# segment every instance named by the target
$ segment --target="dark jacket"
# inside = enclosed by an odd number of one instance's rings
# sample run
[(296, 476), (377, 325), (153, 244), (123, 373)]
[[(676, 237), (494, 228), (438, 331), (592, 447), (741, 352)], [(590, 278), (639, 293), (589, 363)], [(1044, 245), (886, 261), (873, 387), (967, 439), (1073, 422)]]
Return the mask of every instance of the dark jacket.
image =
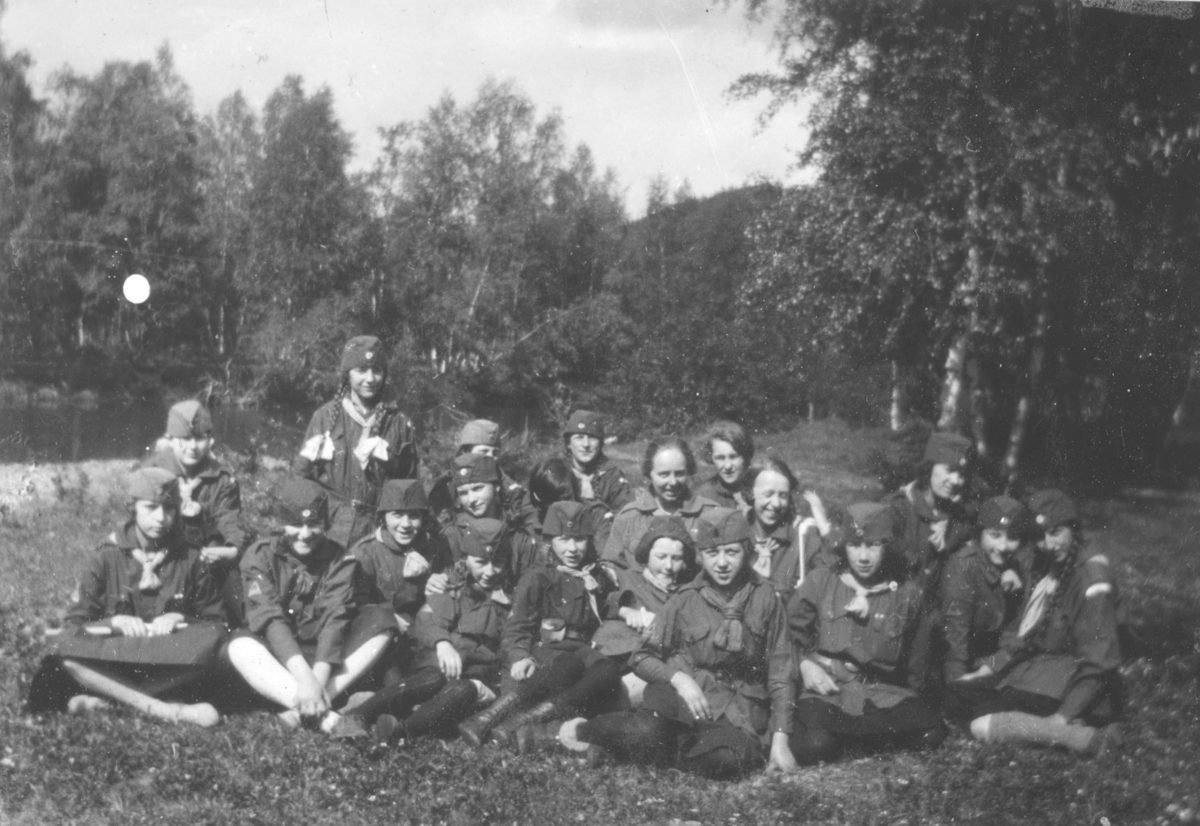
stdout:
[[(601, 562), (638, 573), (642, 567), (634, 558), (634, 552), (642, 536), (648, 529), (659, 507), (655, 498), (647, 490), (641, 490), (635, 499), (623, 507), (614, 518), (610, 535), (601, 552)], [(697, 523), (704, 512), (717, 507), (715, 503), (694, 493), (682, 506), (677, 513), (691, 534), (696, 535)]]
[[(453, 565), (449, 548), (440, 534), (433, 536), (421, 531), (412, 545), (405, 549), (399, 546), (385, 527), (380, 527), (373, 533), (363, 538), (351, 549), (350, 554), (358, 563), (355, 584), (355, 602), (357, 606), (388, 604), (393, 612), (412, 619), (425, 602), (425, 587), (430, 575), (448, 570)], [(416, 577), (405, 577), (403, 572), (408, 553), (417, 553), (429, 564), (429, 569)]]
[(440, 641), (447, 641), (452, 644), (466, 665), (480, 664), (487, 665), (499, 662), (503, 631), (510, 612), (509, 606), (495, 600), (492, 593), (486, 593), (472, 584), (462, 584), (443, 593), (431, 595), (416, 616), (412, 632), (423, 650), (417, 655), (417, 667), (437, 666), (436, 646)]
[(178, 523), (185, 542), (191, 547), (233, 546), (243, 552), (251, 539), (244, 526), (241, 517), (240, 489), (232, 473), (210, 456), (203, 460), (194, 476), (190, 478), (169, 446), (152, 455), (145, 465), (162, 468), (182, 479), (199, 478), (199, 483), (191, 497), (201, 506), (201, 513), (194, 516), (179, 514)]
[(560, 571), (557, 566), (541, 565), (526, 571), (521, 578), (514, 595), (513, 608), (505, 629), (503, 646), (509, 665), (531, 656), (537, 642), (549, 642), (541, 633), (542, 622), (547, 619), (559, 619), (565, 623), (564, 639), (577, 642), (587, 642), (600, 626), (609, 584), (607, 577), (597, 568), (592, 567), (588, 578), (577, 577)]
[(946, 562), (939, 591), (943, 637), (945, 642), (944, 676), (947, 681), (956, 680), (979, 667), (982, 659), (997, 650), (1002, 629), (1015, 618), (1020, 605), (1019, 592), (1007, 592), (1001, 585), (1002, 571), (992, 564), (977, 540), (954, 552)]

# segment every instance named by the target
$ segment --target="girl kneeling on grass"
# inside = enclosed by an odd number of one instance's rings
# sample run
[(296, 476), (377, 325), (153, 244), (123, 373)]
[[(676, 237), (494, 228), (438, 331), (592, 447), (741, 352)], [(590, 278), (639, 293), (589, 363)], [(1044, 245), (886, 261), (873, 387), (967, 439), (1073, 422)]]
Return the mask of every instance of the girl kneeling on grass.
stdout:
[(873, 751), (890, 748), (927, 748), (939, 745), (947, 733), (940, 716), (907, 685), (907, 670), (921, 607), (921, 592), (912, 581), (903, 579), (903, 555), (897, 550), (894, 513), (886, 504), (861, 503), (849, 507), (845, 552), (837, 567), (813, 570), (791, 597), (787, 609), (792, 640), (796, 646), (802, 689), (796, 704), (792, 752), (802, 765), (832, 758), (847, 745)]
[(189, 705), (161, 701), (156, 697), (209, 676), (227, 634), (220, 592), (208, 574), (198, 549), (188, 547), (175, 527), (178, 510), (177, 477), (161, 468), (143, 468), (132, 474), (127, 488), (131, 518), (103, 542), (98, 552), (92, 555), (69, 608), (64, 629), (54, 641), (31, 686), (29, 708), (34, 712), (66, 709), (76, 713), (107, 705), (101, 698), (112, 699), (160, 719), (212, 726), (220, 720), (217, 711), (208, 703)]
[(1118, 633), (1116, 584), (1109, 560), (1086, 544), (1075, 503), (1059, 490), (1044, 490), (1034, 494), (1027, 503), (1042, 534), (1036, 550), (1029, 592), (1021, 613), (1002, 635), (999, 649), (978, 668), (948, 686), (958, 701), (970, 710), (972, 736), (982, 741), (1057, 746), (1088, 756), (1098, 755), (1120, 740), (1116, 726), (1108, 725), (1119, 715), (1121, 686), (1117, 669), (1121, 661)]
[(228, 658), (253, 690), (282, 707), (281, 720), (294, 727), (303, 721), (317, 723), (328, 733), (340, 719), (332, 709), (333, 701), (373, 666), (385, 652), (398, 632), (390, 607), (370, 606), (356, 612), (352, 596), (357, 562), (325, 534), (329, 524), (325, 490), (310, 480), (290, 479), (281, 492), (282, 533), (252, 545), (241, 564), (245, 588), (247, 628), (235, 634), (228, 647)]
[(556, 502), (548, 509), (542, 534), (550, 543), (552, 560), (525, 573), (516, 587), (513, 609), (505, 628), (503, 647), (510, 668), (503, 695), (490, 707), (458, 727), (465, 740), (478, 747), (489, 736), (501, 746), (515, 742), (521, 753), (557, 733), (558, 726), (533, 726), (580, 715), (588, 716), (616, 699), (620, 684), (620, 666), (590, 647), (590, 639), (600, 625), (608, 582), (595, 565), (591, 541), (595, 523), (606, 511), (601, 503)]
[(649, 682), (641, 710), (602, 715), (592, 720), (572, 720), (559, 735), (569, 747), (588, 748), (592, 757), (608, 752), (617, 759), (646, 764), (671, 765), (715, 779), (733, 779), (762, 767), (765, 755), (772, 766), (788, 771), (796, 766), (788, 743), (792, 726), (793, 658), (785, 623), (783, 606), (770, 584), (754, 573), (749, 566), (750, 530), (745, 518), (738, 511), (719, 509), (700, 522), (696, 545), (702, 572), (665, 604), (645, 645), (634, 656), (635, 670)]

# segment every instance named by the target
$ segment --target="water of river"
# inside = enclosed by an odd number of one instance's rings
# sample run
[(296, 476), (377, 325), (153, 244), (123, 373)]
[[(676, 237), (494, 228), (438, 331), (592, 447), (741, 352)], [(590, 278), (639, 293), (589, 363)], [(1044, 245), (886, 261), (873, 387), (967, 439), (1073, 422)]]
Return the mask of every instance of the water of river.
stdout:
[[(58, 462), (139, 457), (164, 433), (168, 403), (157, 401), (134, 401), (105, 402), (87, 407), (69, 404), (0, 407), (0, 462)], [(253, 444), (270, 455), (287, 458), (298, 448), (307, 416), (225, 406), (212, 410), (216, 441), (241, 453)]]

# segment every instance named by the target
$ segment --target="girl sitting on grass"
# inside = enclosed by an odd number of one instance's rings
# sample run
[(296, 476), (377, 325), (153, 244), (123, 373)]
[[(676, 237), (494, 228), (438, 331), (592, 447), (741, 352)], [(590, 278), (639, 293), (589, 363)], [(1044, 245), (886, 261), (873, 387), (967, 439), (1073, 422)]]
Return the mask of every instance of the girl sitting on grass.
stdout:
[(1097, 756), (1119, 741), (1119, 732), (1112, 722), (1120, 714), (1120, 654), (1115, 576), (1109, 558), (1087, 546), (1076, 504), (1064, 493), (1054, 489), (1037, 492), (1027, 501), (1041, 535), (1023, 608), (1003, 634), (998, 649), (977, 668), (949, 686), (959, 702), (970, 710), (970, 731), (977, 740), (1061, 747), (1086, 756)]
[(383, 655), (398, 631), (390, 606), (369, 606), (356, 612), (352, 594), (357, 562), (326, 534), (330, 522), (325, 490), (310, 480), (290, 479), (281, 492), (282, 532), (252, 546), (243, 560), (247, 627), (235, 634), (228, 647), (229, 661), (256, 692), (284, 709), (279, 717), (291, 727), (306, 722), (319, 723), (322, 730), (330, 732), (340, 719), (332, 709), (333, 701), (372, 667)]
[(191, 705), (162, 701), (158, 696), (209, 677), (227, 633), (220, 594), (207, 572), (198, 549), (187, 547), (175, 527), (178, 510), (177, 477), (161, 468), (142, 468), (131, 475), (128, 485), (129, 520), (105, 539), (97, 553), (91, 556), (69, 607), (64, 629), (54, 640), (32, 684), (29, 699), (31, 712), (63, 710), (79, 713), (107, 705), (106, 700), (114, 700), (160, 719), (211, 726), (220, 720), (217, 711), (208, 702)]

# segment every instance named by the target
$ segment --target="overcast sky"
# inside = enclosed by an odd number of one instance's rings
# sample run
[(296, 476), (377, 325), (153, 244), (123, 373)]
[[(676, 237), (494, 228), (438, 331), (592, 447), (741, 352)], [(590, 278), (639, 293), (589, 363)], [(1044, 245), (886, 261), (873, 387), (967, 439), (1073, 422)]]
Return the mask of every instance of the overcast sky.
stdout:
[(732, 101), (727, 87), (742, 73), (775, 68), (769, 26), (750, 27), (738, 6), (695, 0), (435, 0), (416, 3), (375, 0), (8, 0), (0, 31), (6, 51), (27, 50), (34, 61), (32, 81), (41, 93), (51, 72), (66, 65), (89, 75), (111, 60), (152, 60), (159, 45), (168, 41), (201, 115), (239, 88), (258, 110), (287, 74), (302, 74), (308, 92), (330, 85), (343, 127), (355, 135), (356, 169), (370, 166), (380, 146), (376, 128), (422, 117), (445, 90), (465, 105), (488, 76), (516, 82), (544, 114), (557, 107), (563, 117), (569, 142), (589, 144), (600, 167), (612, 167), (628, 191), (627, 205), (634, 216), (643, 213), (647, 180), (661, 172), (675, 186), (687, 178), (696, 194), (706, 195), (764, 176), (791, 183), (799, 179), (789, 168), (804, 138), (802, 110), (791, 108), (762, 130), (756, 122), (767, 101)]

